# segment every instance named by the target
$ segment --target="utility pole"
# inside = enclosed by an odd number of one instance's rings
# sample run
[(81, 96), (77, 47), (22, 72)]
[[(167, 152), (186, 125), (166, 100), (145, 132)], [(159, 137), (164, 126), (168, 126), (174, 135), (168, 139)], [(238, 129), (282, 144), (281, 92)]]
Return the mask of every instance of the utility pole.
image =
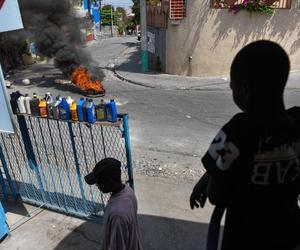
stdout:
[(141, 53), (142, 71), (143, 73), (148, 71), (148, 59), (147, 40), (147, 26), (146, 7), (146, 0), (140, 0), (140, 15), (141, 33)]
[(111, 3), (111, 37), (113, 37), (113, 8), (112, 10), (113, 7)]
[(100, 33), (102, 30), (102, 8), (101, 1), (103, 0), (99, 0), (99, 10), (100, 14), (99, 12), (100, 16)]

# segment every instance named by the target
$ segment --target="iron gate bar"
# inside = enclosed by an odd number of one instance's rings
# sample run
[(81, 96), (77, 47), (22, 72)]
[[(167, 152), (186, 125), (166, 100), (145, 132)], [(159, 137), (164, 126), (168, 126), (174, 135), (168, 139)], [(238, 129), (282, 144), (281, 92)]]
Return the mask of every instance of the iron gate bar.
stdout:
[[(38, 182), (43, 188), (42, 194), (44, 194), (43, 199), (44, 203), (46, 199), (46, 197), (45, 192), (46, 194), (45, 188), (44, 190), (42, 179), (39, 172), (40, 172), (39, 169), (41, 169), (42, 175), (44, 179), (45, 183), (46, 189), (49, 190), (49, 187), (47, 181), (42, 165), (42, 161), (39, 149), (39, 147), (36, 147), (39, 164), (36, 161), (36, 165), (34, 166), (39, 175)], [(38, 144), (36, 139), (35, 130), (33, 127), (31, 118), (30, 116), (28, 117), (29, 121), (31, 127), (32, 135), (35, 145), (39, 145)], [(52, 200), (49, 193), (47, 192), (51, 204), (52, 206)]]
[[(85, 162), (86, 172), (88, 173), (89, 171), (87, 165), (88, 167), (87, 162), (86, 152), (85, 148), (82, 135), (82, 131), (81, 126), (83, 125), (79, 124), (79, 130), (81, 141), (80, 139), (83, 150), (84, 162)], [(94, 199), (94, 195), (92, 190), (92, 186), (90, 185), (89, 184), (89, 188), (92, 198), (92, 199), (93, 208), (95, 211), (96, 207)]]
[[(28, 178), (30, 181), (31, 185), (34, 191), (35, 192), (33, 192), (36, 198), (37, 199), (38, 199), (38, 195), (35, 188), (33, 188), (34, 187), (34, 183), (33, 182), (32, 177), (28, 168), (32, 169), (27, 162), (26, 157), (25, 157), (21, 142), (20, 143), (20, 139), (19, 135), (16, 135), (16, 137), (18, 141), (19, 146), (21, 150), (21, 155), (22, 153), (23, 158), (25, 165), (24, 163), (24, 168), (26, 168), (26, 173), (27, 171)], [(28, 198), (30, 197), (28, 189), (26, 187), (26, 189), (28, 193)]]
[[(95, 149), (94, 138), (93, 140), (92, 126), (90, 126), (89, 129), (91, 138), (93, 151), (94, 155), (94, 166), (97, 162), (97, 159)], [(104, 211), (104, 201), (102, 193), (100, 193), (100, 197), (102, 202), (102, 208)], [(103, 149), (105, 153), (105, 147), (103, 143)], [(101, 125), (101, 132), (103, 128)], [(106, 155), (104, 152), (105, 155), (104, 155), (106, 159)], [(102, 137), (103, 139), (103, 136)]]
[(3, 174), (0, 168), (0, 181), (1, 189), (3, 193), (3, 195), (5, 199), (8, 198), (8, 192), (6, 188), (5, 181), (4, 183), (4, 178), (2, 174)]
[[(9, 155), (8, 152), (7, 146), (3, 135), (1, 134), (3, 142), (3, 145), (6, 152), (7, 156), (10, 166), (13, 166)], [(19, 171), (20, 176), (23, 182), (24, 183), (25, 183), (24, 178), (20, 169), (19, 170), (19, 166), (17, 166)], [(29, 197), (29, 195), (26, 185), (24, 185), (24, 188), (28, 197)], [(15, 173), (14, 176), (16, 180), (17, 178), (15, 177)], [(11, 169), (13, 173), (15, 172)], [(9, 135), (8, 135), (9, 137), (11, 136)]]
[[(57, 193), (58, 193), (57, 190), (56, 185), (54, 180), (54, 176), (52, 170), (49, 157), (48, 153), (46, 152), (47, 163), (46, 164), (48, 167), (48, 169), (50, 173), (50, 177), (53, 185), (55, 195), (57, 202), (58, 205), (61, 206), (59, 200)], [(47, 148), (46, 145), (44, 135), (42, 132), (42, 139), (43, 145), (45, 149)], [(39, 119), (39, 123), (40, 131), (42, 130), (41, 124)], [(48, 128), (49, 130), (49, 127)]]
[(106, 152), (105, 142), (104, 137), (103, 131), (103, 127), (101, 125), (101, 135), (103, 148), (104, 154), (105, 159), (107, 157)]
[[(51, 205), (53, 204), (53, 202), (50, 194), (50, 190), (47, 179), (45, 173), (43, 165), (41, 156), (40, 155), (39, 149), (37, 146), (37, 150), (39, 158), (39, 162), (40, 162), (39, 166), (41, 169), (42, 173), (44, 177), (45, 183), (47, 190), (47, 194), (48, 194)], [(45, 150), (47, 150), (47, 148), (44, 139), (44, 133), (41, 133), (41, 139)], [(41, 122), (40, 124), (40, 119), (37, 119), (40, 131), (42, 131)], [(46, 151), (45, 156), (46, 154), (46, 159), (48, 159), (48, 155)], [(50, 167), (49, 166), (48, 161), (47, 160), (46, 166)], [(51, 170), (49, 169), (49, 170), (50, 174), (50, 179), (51, 177)], [(34, 131), (33, 132), (34, 134)]]
[[(47, 151), (46, 153), (47, 164), (50, 173), (50, 177), (52, 182), (55, 194), (58, 205), (60, 206), (59, 198), (58, 198), (56, 185), (55, 183), (53, 174), (51, 166), (49, 157)], [(44, 136), (44, 133), (41, 133), (42, 141), (44, 148), (47, 149)], [(40, 130), (41, 132), (42, 128), (41, 125), (40, 120), (38, 120)], [(48, 191), (50, 190), (47, 186)], [(50, 197), (50, 194), (49, 195)]]
[(127, 160), (127, 165), (129, 181), (130, 186), (134, 189), (134, 184), (132, 166), (131, 148), (130, 137), (128, 119), (128, 114), (124, 114), (126, 115), (123, 115), (123, 124), (124, 128), (125, 144)]
[[(39, 171), (37, 167), (37, 162), (34, 153), (33, 149), (32, 144), (28, 130), (27, 124), (25, 118), (25, 116), (17, 116), (17, 119), (18, 121), (21, 134), (23, 140), (26, 153), (29, 163), (29, 165), (35, 172), (39, 188), (40, 188), (41, 192), (42, 199), (45, 204), (44, 188), (42, 184), (42, 182)], [(31, 118), (30, 116), (29, 119)]]
[(60, 178), (60, 174), (58, 166), (59, 165), (58, 163), (57, 156), (56, 156), (54, 143), (52, 133), (50, 128), (49, 119), (47, 119), (47, 123), (49, 131), (51, 144), (53, 149), (54, 155), (55, 164), (54, 164), (57, 170), (59, 177), (59, 181), (63, 192), (64, 202), (64, 206), (66, 211), (68, 212), (67, 203), (64, 190), (61, 177)]
[(76, 213), (78, 211), (77, 204), (75, 198), (72, 182), (71, 184), (71, 181), (69, 169), (67, 163), (67, 161), (65, 151), (63, 145), (62, 135), (61, 132), (59, 122), (57, 121), (58, 130), (61, 143), (62, 147), (61, 146), (63, 154), (63, 155), (65, 166), (65, 168), (67, 172), (67, 176), (71, 190), (72, 195), (74, 203)]
[[(16, 190), (12, 182), (7, 165), (2, 148), (0, 145), (0, 159), (2, 163), (2, 166), (4, 170), (5, 176), (9, 186), (10, 190), (12, 193), (13, 197), (15, 197), (16, 199), (17, 195)], [(4, 181), (3, 179), (4, 187), (5, 185)], [(8, 193), (7, 194), (8, 196)]]
[(84, 193), (83, 184), (81, 179), (81, 175), (79, 163), (78, 159), (77, 152), (75, 144), (74, 135), (72, 127), (72, 123), (70, 122), (68, 122), (68, 126), (71, 140), (72, 145), (73, 153), (74, 158), (76, 167), (77, 176), (79, 184), (81, 195), (83, 202), (84, 211), (86, 212), (87, 207), (86, 202), (86, 198)]

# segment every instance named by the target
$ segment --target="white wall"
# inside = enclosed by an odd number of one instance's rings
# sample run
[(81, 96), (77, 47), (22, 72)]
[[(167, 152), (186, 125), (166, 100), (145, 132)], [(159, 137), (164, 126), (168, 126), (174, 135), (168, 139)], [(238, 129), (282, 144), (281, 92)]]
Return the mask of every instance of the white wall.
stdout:
[[(235, 15), (226, 9), (210, 9), (209, 4), (210, 0), (187, 0), (187, 17), (178, 25), (169, 24), (167, 32), (167, 46), (166, 44), (167, 63), (166, 72), (172, 74), (198, 76), (218, 76), (227, 75), (229, 72), (230, 65), (236, 53), (247, 44), (253, 41), (261, 39), (268, 39), (277, 42), (282, 45), (290, 56), (292, 68), (294, 70), (300, 70), (300, 10), (297, 6), (297, 1), (293, 1), (292, 8), (287, 10), (275, 10), (275, 14), (252, 13), (241, 11)], [(192, 56), (192, 60), (189, 64), (189, 56)]]

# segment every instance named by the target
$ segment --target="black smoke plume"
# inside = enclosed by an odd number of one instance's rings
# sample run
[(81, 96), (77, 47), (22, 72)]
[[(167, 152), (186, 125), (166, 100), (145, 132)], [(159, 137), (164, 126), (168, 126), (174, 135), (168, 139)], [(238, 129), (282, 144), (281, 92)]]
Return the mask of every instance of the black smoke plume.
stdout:
[[(84, 43), (84, 40), (79, 28), (83, 26), (82, 19), (76, 18), (70, 0), (19, 0), (19, 3), (22, 17), (25, 30), (19, 32), (23, 34), (30, 35), (32, 40), (36, 42), (39, 52), (43, 55), (49, 58), (54, 58), (55, 66), (62, 70), (65, 75), (70, 75), (74, 69), (80, 66), (84, 66), (94, 73), (93, 66), (94, 65), (90, 55), (81, 48)], [(94, 75), (94, 78), (103, 79), (103, 73), (97, 69), (97, 76)]]

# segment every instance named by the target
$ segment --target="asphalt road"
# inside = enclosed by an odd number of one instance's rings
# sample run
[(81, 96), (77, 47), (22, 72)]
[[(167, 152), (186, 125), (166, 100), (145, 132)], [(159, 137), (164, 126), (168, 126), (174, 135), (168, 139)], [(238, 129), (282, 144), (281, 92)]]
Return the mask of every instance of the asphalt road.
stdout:
[[(107, 93), (105, 99), (116, 98), (118, 105), (118, 111), (129, 113), (133, 158), (137, 171), (152, 175), (182, 177), (192, 179), (197, 178), (203, 171), (201, 164), (201, 157), (205, 152), (218, 129), (235, 114), (239, 111), (232, 101), (231, 92), (227, 89), (203, 90), (199, 91), (193, 90), (167, 90), (147, 88), (122, 81), (116, 78), (111, 71), (106, 71), (106, 77), (104, 84)], [(71, 95), (75, 100), (81, 96), (69, 87), (51, 83), (46, 79), (39, 83), (37, 75), (42, 71), (55, 72), (48, 63), (40, 66), (36, 65), (24, 73), (14, 76), (19, 84), (14, 86), (14, 90), (31, 93), (36, 92), (42, 94), (49, 91), (54, 94)], [(126, 38), (110, 38), (95, 42), (86, 47), (91, 53), (99, 67), (104, 67), (116, 61), (128, 47), (137, 42), (135, 36)], [(291, 89), (286, 91), (285, 99), (288, 107), (299, 104), (300, 89)], [(28, 77), (36, 75), (35, 85), (24, 86), (19, 82), (22, 77)], [(39, 67), (44, 67), (43, 71)]]

